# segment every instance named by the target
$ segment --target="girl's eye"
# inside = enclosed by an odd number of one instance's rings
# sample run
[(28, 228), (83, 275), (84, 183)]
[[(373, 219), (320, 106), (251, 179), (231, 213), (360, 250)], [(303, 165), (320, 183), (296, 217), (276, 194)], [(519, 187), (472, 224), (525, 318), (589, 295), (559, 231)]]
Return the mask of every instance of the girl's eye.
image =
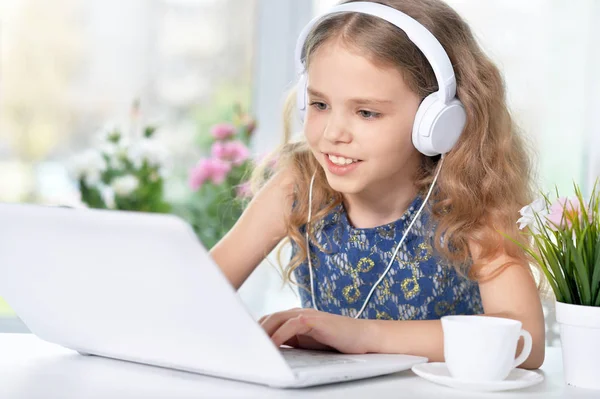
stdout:
[(323, 111), (327, 109), (327, 104), (326, 104), (322, 102), (313, 102), (309, 105), (313, 106), (319, 110)]
[(380, 113), (364, 110), (360, 110), (359, 112), (360, 116), (366, 119), (374, 119), (380, 116), (381, 115)]

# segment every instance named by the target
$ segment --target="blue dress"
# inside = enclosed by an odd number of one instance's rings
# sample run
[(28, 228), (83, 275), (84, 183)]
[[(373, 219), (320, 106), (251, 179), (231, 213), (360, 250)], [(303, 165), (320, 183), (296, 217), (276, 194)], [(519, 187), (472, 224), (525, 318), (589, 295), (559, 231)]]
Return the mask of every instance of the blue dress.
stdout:
[[(318, 310), (353, 317), (358, 313), (372, 287), (385, 270), (398, 243), (422, 203), (422, 199), (419, 195), (413, 201), (403, 216), (397, 221), (378, 227), (361, 229), (355, 228), (350, 224), (343, 205), (339, 205), (329, 214), (314, 226), (318, 246), (311, 242), (310, 249), (316, 291), (315, 295)], [(428, 214), (425, 207), (411, 229), (396, 256), (396, 260), (371, 297), (366, 308), (360, 317), (372, 319), (415, 320), (438, 319), (444, 315), (457, 314), (482, 314), (483, 310), (478, 284), (458, 274), (452, 266), (435, 255), (430, 242), (433, 232), (427, 229)], [(294, 272), (303, 307), (313, 307), (310, 289), (310, 280), (307, 262), (303, 262)], [(292, 245), (292, 257), (298, 248)]]

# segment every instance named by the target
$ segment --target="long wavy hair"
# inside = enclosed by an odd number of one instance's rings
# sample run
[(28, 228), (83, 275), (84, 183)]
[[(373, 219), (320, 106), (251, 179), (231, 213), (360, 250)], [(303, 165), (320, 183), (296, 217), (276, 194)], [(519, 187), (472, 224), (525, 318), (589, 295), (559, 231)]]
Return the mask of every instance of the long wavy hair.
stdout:
[[(499, 70), (478, 45), (467, 23), (449, 6), (441, 0), (386, 0), (377, 2), (397, 9), (423, 24), (439, 41), (445, 49), (453, 65), (457, 82), (457, 95), (467, 110), (467, 123), (458, 143), (445, 157), (444, 164), (430, 202), (432, 219), (436, 226), (434, 244), (436, 251), (461, 273), (477, 281), (492, 278), (512, 264), (529, 262), (524, 250), (503, 235), (505, 234), (528, 246), (516, 227), (516, 217), (520, 208), (532, 200), (532, 168), (529, 151), (515, 124), (507, 106), (504, 82)], [(379, 18), (359, 13), (343, 13), (328, 16), (314, 27), (304, 46), (303, 59), (308, 67), (315, 51), (331, 40), (340, 41), (375, 63), (398, 68), (410, 89), (423, 98), (439, 89), (432, 68), (420, 50), (398, 28)], [(292, 140), (292, 125), (296, 109), (295, 90), (291, 91), (284, 108), (284, 140), (276, 152), (278, 168), (292, 174), (294, 181), (294, 207), (287, 221), (287, 235), (297, 248), (295, 255), (283, 270), (287, 281), (292, 281), (292, 272), (308, 257), (302, 228), (307, 224), (309, 184), (313, 173), (317, 171), (313, 191), (313, 214), (309, 225), (313, 226), (342, 202), (342, 195), (329, 186), (325, 174), (303, 140)], [(440, 158), (423, 156), (421, 166), (415, 181), (421, 193), (427, 193)], [(492, 271), (485, 268), (486, 263), (504, 251), (516, 261), (506, 263)], [(263, 168), (255, 170), (255, 189), (265, 177)], [(469, 242), (476, 243), (481, 251), (474, 262)], [(316, 243), (313, 230), (309, 229), (311, 242)]]

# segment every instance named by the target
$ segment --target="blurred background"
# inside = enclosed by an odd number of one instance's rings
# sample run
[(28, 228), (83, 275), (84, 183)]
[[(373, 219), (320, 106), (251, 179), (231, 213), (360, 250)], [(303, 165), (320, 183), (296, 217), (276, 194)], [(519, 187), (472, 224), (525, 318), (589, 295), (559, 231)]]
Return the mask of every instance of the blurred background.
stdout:
[[(166, 202), (177, 204), (196, 203), (210, 194), (213, 202), (201, 208), (206, 211), (224, 203), (214, 179), (201, 188), (190, 186), (190, 171), (215, 143), (214, 125), (226, 122), (234, 125), (250, 152), (248, 159), (259, 157), (279, 143), (281, 132), (281, 108), (284, 95), (294, 82), (293, 51), (297, 34), (310, 18), (336, 2), (325, 0), (0, 0), (0, 202), (20, 202), (85, 206), (79, 184), (81, 176), (71, 170), (74, 157), (96, 146), (107, 126), (121, 126), (120, 135), (133, 142), (144, 135), (135, 135), (149, 125), (157, 127), (152, 139), (163, 150), (165, 168), (160, 168), (160, 193)], [(471, 25), (485, 51), (497, 62), (504, 74), (510, 102), (515, 118), (536, 147), (540, 188), (547, 191), (556, 187), (568, 195), (575, 181), (588, 192), (600, 171), (600, 58), (599, 39), (600, 2), (593, 0), (447, 0)], [(292, 289), (282, 288), (278, 274), (269, 262), (264, 262), (239, 292), (254, 316), (297, 305), (297, 298)], [(25, 329), (6, 304), (0, 301), (0, 331), (21, 331)], [(183, 214), (193, 214), (193, 209), (174, 206)], [(106, 208), (125, 208), (104, 201)], [(243, 182), (240, 176), (230, 186)], [(104, 184), (113, 184), (105, 175)], [(201, 230), (202, 218), (195, 226)]]

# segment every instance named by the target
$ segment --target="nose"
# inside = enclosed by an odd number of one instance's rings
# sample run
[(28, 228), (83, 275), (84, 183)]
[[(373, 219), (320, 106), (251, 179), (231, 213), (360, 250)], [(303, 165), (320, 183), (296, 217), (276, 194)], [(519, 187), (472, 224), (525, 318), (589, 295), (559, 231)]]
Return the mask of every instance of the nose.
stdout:
[(327, 122), (324, 129), (323, 134), (324, 139), (333, 143), (348, 143), (352, 141), (352, 136), (348, 128), (347, 119), (344, 115), (340, 115), (339, 113), (331, 112), (328, 117)]

